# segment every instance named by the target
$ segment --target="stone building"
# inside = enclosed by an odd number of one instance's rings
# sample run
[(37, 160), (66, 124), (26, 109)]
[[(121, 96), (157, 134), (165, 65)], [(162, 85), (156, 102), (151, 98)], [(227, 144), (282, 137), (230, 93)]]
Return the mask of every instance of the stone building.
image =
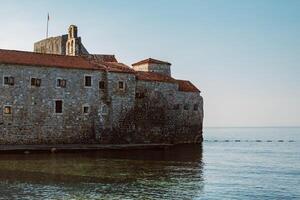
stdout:
[(112, 55), (90, 54), (85, 48), (78, 36), (77, 26), (71, 25), (66, 35), (44, 39), (34, 44), (34, 52), (29, 52), (9, 50), (0, 50), (0, 144), (52, 144), (85, 143), (119, 144), (134, 143), (197, 143), (202, 141), (203, 105), (203, 101), (199, 90), (189, 81), (175, 79), (171, 75), (171, 63), (149, 58), (136, 63), (130, 67), (120, 62)]

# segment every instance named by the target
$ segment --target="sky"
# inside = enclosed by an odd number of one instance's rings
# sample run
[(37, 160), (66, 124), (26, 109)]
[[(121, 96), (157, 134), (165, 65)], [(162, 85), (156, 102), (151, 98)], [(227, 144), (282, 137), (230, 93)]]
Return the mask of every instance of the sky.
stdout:
[(84, 44), (90, 53), (115, 54), (119, 61), (129, 65), (137, 61), (150, 57), (172, 62), (172, 74), (175, 78), (190, 80), (199, 88), (204, 99), (204, 127), (225, 127), (300, 126), (300, 1), (296, 0), (160, 0), (153, 1), (139, 0), (43, 0), (0, 0), (0, 48), (32, 51), (34, 42), (43, 39), (46, 33), (46, 21), (48, 11), (50, 15), (49, 30), (49, 36), (55, 36), (67, 33), (67, 29), (70, 24), (77, 25)]

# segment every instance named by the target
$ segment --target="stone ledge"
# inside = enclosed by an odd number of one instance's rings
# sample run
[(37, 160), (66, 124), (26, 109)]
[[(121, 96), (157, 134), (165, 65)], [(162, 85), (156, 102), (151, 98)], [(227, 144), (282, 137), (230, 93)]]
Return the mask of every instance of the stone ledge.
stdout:
[(153, 149), (164, 149), (173, 146), (172, 144), (118, 144), (110, 145), (112, 144), (107, 145), (99, 144), (63, 144), (59, 145), (60, 144), (56, 145), (0, 145), (0, 153), (23, 153), (28, 154), (32, 152), (47, 152), (51, 153), (62, 152), (74, 152), (87, 151), (108, 150), (132, 150)]

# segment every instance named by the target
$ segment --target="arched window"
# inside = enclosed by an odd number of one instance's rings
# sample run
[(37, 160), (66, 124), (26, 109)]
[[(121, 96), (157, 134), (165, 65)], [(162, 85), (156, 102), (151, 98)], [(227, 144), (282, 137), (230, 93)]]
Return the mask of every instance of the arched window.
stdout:
[(73, 50), (74, 44), (72, 39), (71, 44), (71, 50), (70, 54), (73, 55)]
[(67, 53), (69, 56), (70, 52), (70, 43), (68, 41), (67, 49)]
[(69, 38), (72, 38), (72, 28), (70, 28), (69, 31)]

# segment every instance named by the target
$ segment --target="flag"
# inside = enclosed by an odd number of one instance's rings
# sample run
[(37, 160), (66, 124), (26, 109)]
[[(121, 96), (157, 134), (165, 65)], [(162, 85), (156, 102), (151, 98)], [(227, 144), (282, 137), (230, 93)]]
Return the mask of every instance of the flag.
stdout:
[(50, 18), (49, 13), (48, 12), (47, 19), (49, 22)]

